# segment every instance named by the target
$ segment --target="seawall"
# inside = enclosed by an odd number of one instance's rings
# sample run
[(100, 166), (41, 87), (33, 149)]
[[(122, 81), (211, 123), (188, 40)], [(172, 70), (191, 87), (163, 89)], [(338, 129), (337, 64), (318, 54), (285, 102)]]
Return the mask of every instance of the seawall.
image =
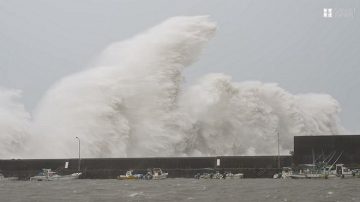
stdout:
[[(207, 172), (211, 169), (215, 169), (221, 171), (230, 171), (234, 173), (242, 172), (246, 178), (265, 178), (272, 177), (274, 173), (278, 171), (277, 156), (218, 156), (216, 157), (175, 157), (141, 158), (91, 158), (81, 159), (80, 167), (83, 173), (82, 178), (101, 179), (110, 179), (125, 173), (128, 169), (133, 169), (140, 172), (144, 172), (149, 168), (161, 168), (169, 173), (169, 178), (181, 177), (192, 178), (196, 173)], [(4, 175), (9, 177), (14, 176), (22, 179), (26, 179), (37, 174), (43, 168), (50, 168), (64, 174), (75, 172), (78, 170), (78, 159), (14, 159), (12, 160), (0, 160), (0, 169)], [(292, 166), (292, 156), (280, 156), (281, 166)], [(68, 168), (65, 168), (65, 162), (68, 162)]]

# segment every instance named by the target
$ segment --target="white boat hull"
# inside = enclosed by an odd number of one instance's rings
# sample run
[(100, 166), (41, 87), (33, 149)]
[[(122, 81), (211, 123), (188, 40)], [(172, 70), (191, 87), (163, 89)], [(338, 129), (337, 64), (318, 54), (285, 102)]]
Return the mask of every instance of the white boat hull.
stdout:
[(82, 173), (72, 173), (74, 174), (66, 175), (62, 175), (64, 176), (59, 175), (47, 176), (35, 176), (30, 178), (30, 181), (48, 181), (63, 180), (67, 180), (78, 179), (79, 177)]
[(157, 180), (166, 179), (168, 175), (168, 173), (163, 173), (165, 174), (157, 175), (152, 176), (153, 181), (154, 180)]

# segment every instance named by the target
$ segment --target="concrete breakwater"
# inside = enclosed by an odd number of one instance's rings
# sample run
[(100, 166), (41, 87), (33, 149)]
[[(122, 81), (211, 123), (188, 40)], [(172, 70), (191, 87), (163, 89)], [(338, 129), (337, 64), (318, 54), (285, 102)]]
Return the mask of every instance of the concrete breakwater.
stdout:
[[(217, 156), (215, 157), (165, 157), (143, 158), (91, 158), (81, 159), (80, 164), (80, 169), (83, 173), (82, 178), (99, 179), (110, 179), (125, 173), (128, 169), (133, 169), (139, 172), (144, 172), (149, 168), (161, 168), (169, 173), (169, 178), (184, 177), (186, 178), (193, 177), (196, 173), (207, 172), (211, 169), (222, 171), (230, 171), (234, 173), (240, 172), (244, 174), (246, 178), (263, 178), (272, 177), (274, 173), (278, 171), (278, 156)], [(26, 179), (37, 174), (43, 168), (50, 168), (62, 174), (67, 174), (78, 171), (79, 159), (12, 159), (10, 160), (0, 160), (0, 170), (5, 176), (12, 177), (18, 177), (21, 179)], [(280, 156), (280, 166), (292, 166), (292, 156)]]

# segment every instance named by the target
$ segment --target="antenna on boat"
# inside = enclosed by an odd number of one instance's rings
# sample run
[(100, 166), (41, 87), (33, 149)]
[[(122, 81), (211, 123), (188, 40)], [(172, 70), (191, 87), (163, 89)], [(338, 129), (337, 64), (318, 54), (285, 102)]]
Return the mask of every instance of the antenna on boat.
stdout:
[(315, 155), (313, 147), (312, 149), (312, 153), (313, 165), (315, 165), (316, 161), (315, 163), (316, 159), (315, 161)]
[(343, 150), (338, 157), (330, 167), (329, 170), (331, 170), (331, 168), (335, 165), (342, 155), (343, 154)]
[(332, 154), (329, 156), (330, 157), (325, 160), (322, 162), (326, 162), (326, 164), (329, 164), (331, 160), (332, 160), (336, 153), (336, 151), (332, 152), (334, 153), (330, 153)]
[(315, 162), (321, 162), (321, 160), (323, 157), (324, 156), (324, 152), (322, 150), (322, 152), (319, 156), (315, 158)]
[(80, 138), (78, 137), (75, 138), (78, 140), (78, 172), (80, 172), (81, 159), (80, 152)]

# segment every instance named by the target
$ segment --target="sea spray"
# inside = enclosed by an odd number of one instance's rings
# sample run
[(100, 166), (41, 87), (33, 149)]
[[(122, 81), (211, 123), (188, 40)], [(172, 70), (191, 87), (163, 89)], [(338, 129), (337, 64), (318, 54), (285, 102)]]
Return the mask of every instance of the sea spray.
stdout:
[[(79, 136), (82, 140), (83, 156), (99, 157), (108, 156), (113, 157), (136, 156), (167, 156), (182, 155), (183, 151), (178, 151), (179, 145), (185, 145), (182, 143), (185, 130), (178, 125), (177, 99), (180, 93), (180, 86), (182, 79), (181, 71), (195, 61), (205, 43), (214, 35), (217, 26), (205, 16), (197, 16), (195, 17), (178, 17), (172, 18), (149, 30), (144, 33), (126, 41), (112, 44), (102, 55), (99, 60), (99, 65), (87, 71), (72, 75), (63, 79), (48, 92), (40, 104), (35, 115), (36, 127), (39, 134), (50, 142), (47, 154), (54, 155), (70, 155), (75, 153), (74, 137)], [(191, 123), (184, 123), (190, 127)]]
[(5, 89), (0, 87), (0, 158), (17, 158), (23, 156), (26, 150), (26, 145), (29, 139), (30, 125), (30, 115), (26, 111), (23, 105), (18, 101), (21, 97), (21, 91), (17, 90), (13, 90)]
[[(258, 81), (234, 82), (231, 77), (223, 74), (208, 74), (201, 78), (193, 85), (186, 88), (182, 87), (183, 80), (182, 71), (197, 60), (203, 47), (215, 35), (216, 25), (206, 16), (196, 16), (192, 17), (177, 17), (171, 18), (139, 35), (127, 40), (111, 44), (100, 56), (96, 65), (90, 69), (65, 77), (55, 84), (44, 96), (34, 113), (34, 120), (31, 125), (31, 141), (18, 141), (31, 151), (26, 157), (50, 157), (73, 157), (77, 152), (76, 136), (80, 137), (82, 157), (129, 157), (162, 156), (192, 156), (262, 154), (276, 154), (276, 135), (279, 131), (281, 139), (280, 144), (283, 153), (292, 150), (292, 139), (294, 135), (324, 135), (339, 134), (344, 131), (338, 121), (339, 105), (331, 96), (315, 94), (293, 95), (273, 83), (263, 83)], [(12, 133), (1, 134), (0, 138), (13, 139)], [(11, 112), (12, 108), (3, 103), (0, 109), (4, 107)], [(19, 117), (27, 124), (29, 116)], [(14, 125), (5, 121), (5, 128)], [(3, 132), (4, 124), (0, 128)]]
[(194, 147), (200, 154), (223, 155), (252, 154), (250, 155), (261, 154), (275, 154), (277, 149), (277, 133), (281, 134), (280, 145), (283, 153), (292, 150), (293, 135), (323, 135), (340, 134), (345, 131), (340, 125), (339, 120), (337, 115), (340, 111), (339, 104), (331, 96), (318, 94), (307, 94), (293, 95), (281, 88), (277, 84), (254, 81), (244, 82), (240, 83), (232, 81), (230, 76), (222, 74), (209, 74), (200, 79), (199, 82), (189, 88), (182, 97), (180, 104), (192, 119), (198, 130), (196, 137), (198, 140)]

